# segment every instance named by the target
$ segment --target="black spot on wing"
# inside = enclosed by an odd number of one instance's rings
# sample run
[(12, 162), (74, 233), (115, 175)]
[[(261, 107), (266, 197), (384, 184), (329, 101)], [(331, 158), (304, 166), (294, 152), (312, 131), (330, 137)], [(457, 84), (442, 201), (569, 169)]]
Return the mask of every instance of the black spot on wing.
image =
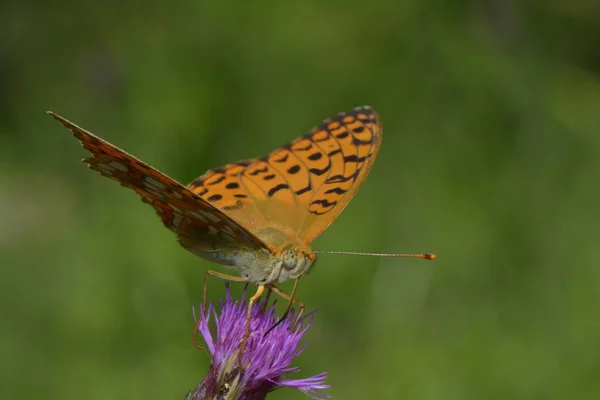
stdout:
[(218, 201), (222, 199), (222, 195), (218, 194), (217, 194), (210, 196), (207, 200), (211, 202)]
[(334, 193), (340, 195), (346, 193), (347, 190), (342, 189), (338, 187), (335, 188), (331, 189), (330, 189), (325, 192), (325, 194), (330, 194)]
[(268, 191), (268, 196), (271, 197), (276, 193), (281, 190), (285, 189), (289, 189), (289, 185), (285, 184), (280, 184), (272, 188)]
[(316, 200), (311, 203), (310, 204), (311, 208), (314, 205), (319, 205), (323, 208), (319, 210), (317, 210), (309, 208), (309, 212), (316, 215), (322, 215), (330, 211), (337, 203), (337, 201), (330, 202), (324, 199), (320, 199), (322, 200)]
[(312, 143), (308, 143), (305, 147), (297, 148), (293, 150), (298, 151), (305, 151), (310, 150), (313, 146), (313, 144)]
[(324, 199), (320, 199), (322, 200), (316, 200), (310, 203), (311, 205), (315, 205), (318, 204), (323, 206), (324, 208), (331, 207), (337, 204), (337, 201), (330, 202)]
[(359, 162), (364, 162), (368, 157), (369, 159), (369, 155), (361, 157), (359, 157), (356, 155), (350, 155), (344, 157), (344, 162), (354, 162), (358, 163)]
[(354, 180), (360, 172), (361, 170), (359, 169), (353, 174), (349, 176), (337, 175), (330, 177), (324, 182), (326, 183), (341, 183), (346, 182), (350, 180)]
[(232, 183), (228, 183), (226, 186), (227, 189), (236, 189), (240, 187), (240, 185), (239, 184), (235, 182), (230, 182)]
[(296, 195), (300, 195), (305, 193), (311, 190), (312, 188), (312, 187), (309, 183), (309, 185), (295, 192)]
[(208, 189), (206, 188), (202, 188), (202, 191), (198, 192), (197, 191), (197, 195), (201, 196), (205, 195), (208, 191)]
[(221, 175), (219, 178), (211, 182), (206, 182), (206, 185), (214, 185), (219, 183), (226, 179), (225, 175)]
[(371, 139), (363, 140), (361, 140), (355, 137), (353, 138), (352, 143), (353, 145), (358, 146), (372, 145), (374, 141), (374, 137), (373, 135)]
[(324, 174), (331, 169), (331, 163), (328, 164), (328, 165), (321, 169), (314, 168), (310, 168), (309, 171), (313, 174), (319, 176)]
[(286, 162), (289, 156), (289, 153), (286, 154), (286, 155), (276, 160), (274, 160), (275, 162), (280, 163)]
[(298, 173), (300, 170), (301, 169), (299, 165), (295, 165), (289, 168), (288, 168), (287, 172), (292, 175)]
[(254, 176), (258, 175), (262, 173), (264, 173), (268, 171), (268, 167), (266, 165), (265, 167), (249, 172), (249, 175)]
[(314, 210), (309, 210), (310, 213), (317, 215), (323, 215), (330, 211), (331, 210), (326, 210), (321, 212)]

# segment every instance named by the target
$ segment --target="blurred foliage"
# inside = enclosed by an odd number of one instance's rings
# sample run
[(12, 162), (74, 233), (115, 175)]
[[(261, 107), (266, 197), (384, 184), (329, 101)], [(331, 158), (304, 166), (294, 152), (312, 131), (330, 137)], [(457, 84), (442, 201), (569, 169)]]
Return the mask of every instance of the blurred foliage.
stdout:
[[(585, 0), (532, 2), (502, 1), (213, 1), (3, 1), (0, 5), (0, 323), (0, 397), (4, 399), (178, 399), (196, 385), (208, 368), (208, 356), (193, 349), (191, 305), (200, 303), (204, 271), (213, 266), (182, 249), (150, 209), (133, 194), (77, 163), (84, 153), (68, 132), (44, 113), (50, 109), (129, 151), (184, 183), (210, 168), (263, 154), (303, 133), (323, 119), (357, 105), (370, 104), (380, 113), (385, 129), (383, 145), (370, 177), (346, 211), (313, 245), (317, 249), (392, 252), (437, 252), (436, 262), (322, 255), (317, 268), (300, 286), (298, 298), (320, 311), (307, 337), (311, 345), (298, 360), (303, 376), (329, 370), (330, 393), (339, 399), (597, 399), (600, 392), (600, 252), (598, 228), (600, 209), (600, 3)], [(303, 394), (281, 389), (271, 399), (304, 399)], [(214, 301), (223, 294), (222, 282), (212, 282), (209, 294)]]

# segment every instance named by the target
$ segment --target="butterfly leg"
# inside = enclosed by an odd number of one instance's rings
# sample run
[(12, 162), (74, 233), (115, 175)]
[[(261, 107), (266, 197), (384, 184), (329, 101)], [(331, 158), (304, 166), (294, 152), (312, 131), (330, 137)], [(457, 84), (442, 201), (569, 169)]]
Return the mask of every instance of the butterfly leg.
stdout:
[(298, 283), (298, 277), (295, 282), (293, 290), (291, 295), (289, 295), (278, 288), (273, 284), (268, 285), (268, 288), (272, 290), (276, 294), (284, 299), (289, 302), (287, 309), (282, 318), (265, 333), (266, 336), (269, 332), (273, 329), (281, 323), (282, 323), (287, 316), (291, 308), (291, 305), (294, 304), (299, 307), (299, 312), (297, 317), (292, 328), (292, 330), (296, 328), (302, 317), (305, 311), (305, 304), (295, 298), (295, 294)]
[(267, 286), (265, 286), (267, 290), (263, 303), (263, 305), (262, 309), (263, 313), (267, 310), (268, 303), (269, 303), (272, 291), (272, 290), (268, 284)]
[(257, 300), (261, 297), (265, 289), (265, 285), (259, 285), (257, 290), (255, 294), (249, 299), (246, 322), (245, 331), (244, 336), (240, 345), (240, 350), (239, 354), (240, 362), (243, 355), (246, 344), (250, 336), (250, 330), (251, 314), (253, 306)]
[[(227, 281), (236, 282), (246, 282), (246, 279), (237, 276), (225, 274), (217, 271), (212, 270), (208, 270), (205, 274), (203, 290), (202, 311), (204, 313), (206, 313), (207, 299), (207, 294), (208, 280), (209, 276), (213, 276)], [(199, 319), (194, 329), (192, 337), (195, 347), (202, 351), (204, 350), (204, 347), (197, 344), (197, 333), (200, 327), (201, 319)]]
[(204, 312), (206, 312), (208, 280), (209, 276), (213, 276), (230, 282), (246, 282), (246, 279), (241, 277), (227, 274), (223, 273), (213, 270), (208, 270), (205, 274), (204, 284), (203, 289), (203, 297), (202, 308)]

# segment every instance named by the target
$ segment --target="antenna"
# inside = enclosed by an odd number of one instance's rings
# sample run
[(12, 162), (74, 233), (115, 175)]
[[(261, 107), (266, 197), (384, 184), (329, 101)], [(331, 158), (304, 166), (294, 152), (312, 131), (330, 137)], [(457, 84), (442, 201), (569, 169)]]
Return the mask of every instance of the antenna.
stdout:
[(357, 252), (335, 251), (319, 251), (317, 250), (313, 253), (322, 254), (330, 254), (353, 255), (367, 256), (386, 257), (406, 257), (433, 260), (437, 257), (435, 254), (428, 253), (410, 254), (400, 254), (378, 253), (365, 253)]

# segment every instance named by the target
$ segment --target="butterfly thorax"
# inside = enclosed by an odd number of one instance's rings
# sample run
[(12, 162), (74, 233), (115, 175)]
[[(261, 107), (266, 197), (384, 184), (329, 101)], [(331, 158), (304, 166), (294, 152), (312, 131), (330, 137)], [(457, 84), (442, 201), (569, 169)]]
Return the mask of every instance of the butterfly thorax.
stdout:
[[(303, 243), (301, 239), (284, 228), (276, 227), (266, 227), (257, 232), (258, 237), (271, 246), (266, 260), (256, 260), (259, 262), (250, 268), (251, 271), (257, 270), (261, 271), (270, 272), (268, 277), (263, 276), (264, 282), (259, 281), (254, 283), (265, 283), (284, 282), (290, 279), (295, 279), (304, 275), (309, 272), (315, 261), (316, 255), (309, 246)], [(260, 275), (260, 273), (256, 274), (252, 274), (247, 278), (252, 281), (253, 276)], [(267, 268), (272, 265), (274, 268)]]
[(250, 283), (259, 284), (266, 284), (278, 282), (282, 282), (302, 276), (310, 270), (314, 263), (316, 256), (309, 246), (302, 243), (299, 239), (272, 227), (268, 227), (257, 232), (257, 236), (269, 244), (271, 248), (262, 248), (230, 241), (217, 235), (209, 237), (202, 235), (180, 235), (180, 242), (186, 249), (207, 260), (228, 266), (235, 270)]

